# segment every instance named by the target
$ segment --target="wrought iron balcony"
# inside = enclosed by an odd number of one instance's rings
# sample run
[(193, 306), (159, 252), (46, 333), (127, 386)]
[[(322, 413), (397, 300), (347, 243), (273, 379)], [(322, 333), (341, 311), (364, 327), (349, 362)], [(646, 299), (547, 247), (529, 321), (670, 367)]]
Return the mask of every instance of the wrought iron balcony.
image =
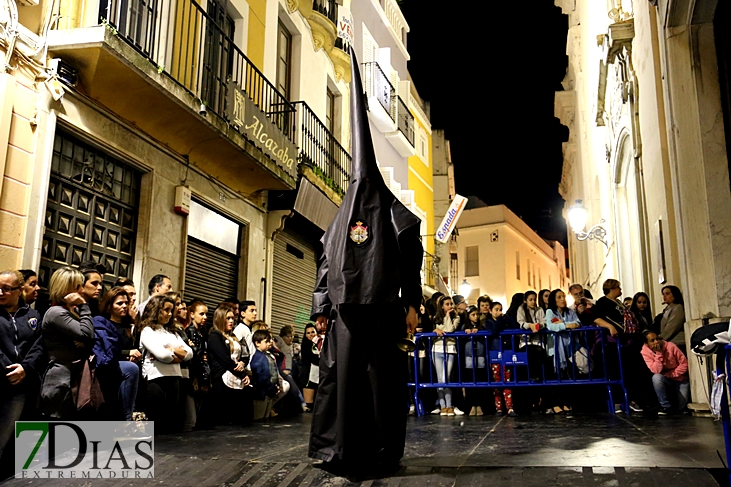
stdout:
[(297, 109), (296, 124), (296, 143), (299, 147), (299, 162), (311, 166), (330, 187), (342, 196), (347, 189), (351, 164), (351, 156), (341, 145), (305, 102), (299, 101), (294, 103)]
[(406, 138), (413, 147), (414, 145), (414, 118), (405, 102), (398, 96), (397, 113), (397, 121), (398, 129)]
[(194, 0), (102, 0), (100, 12), (101, 22), (108, 24), (116, 30), (118, 36), (149, 60), (163, 73), (200, 100), (206, 111), (224, 118), (228, 92), (228, 80), (234, 81), (284, 134), (292, 140), (294, 132), (295, 107), (265, 77), (232, 41), (233, 29), (230, 19), (219, 9), (208, 9), (214, 13), (210, 14)]
[(313, 10), (323, 15), (336, 24), (337, 12), (337, 6), (335, 0), (313, 0)]
[(396, 105), (395, 100), (397, 97), (396, 92), (390, 81), (377, 62), (363, 63), (364, 71), (364, 75), (365, 89), (368, 97), (375, 97), (383, 108), (394, 123), (396, 120)]

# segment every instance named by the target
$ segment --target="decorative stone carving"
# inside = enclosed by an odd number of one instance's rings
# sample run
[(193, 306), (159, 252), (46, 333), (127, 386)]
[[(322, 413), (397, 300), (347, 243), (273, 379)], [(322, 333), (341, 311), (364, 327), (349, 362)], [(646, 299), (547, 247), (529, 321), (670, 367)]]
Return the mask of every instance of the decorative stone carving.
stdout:
[(620, 64), (625, 63), (622, 68), (625, 73), (624, 79), (626, 82), (626, 68), (628, 60), (631, 56), (632, 45), (632, 41), (634, 37), (634, 19), (630, 19), (623, 21), (614, 23), (609, 26), (608, 34), (597, 37), (598, 43), (603, 49), (604, 53), (604, 58), (600, 63), (599, 83), (597, 97), (597, 109), (596, 120), (597, 126), (604, 126), (606, 115), (605, 111), (607, 80), (609, 70), (608, 65), (616, 62), (619, 57)]
[(332, 51), (337, 34), (336, 28), (335, 24), (326, 17), (318, 12), (312, 11), (307, 19), (310, 26), (311, 27), (315, 50), (324, 49), (326, 53), (330, 53)]
[(336, 81), (344, 80), (346, 83), (350, 83), (351, 79), (351, 66), (349, 54), (339, 48), (335, 48), (330, 51), (329, 55), (334, 65), (334, 69), (336, 77)]

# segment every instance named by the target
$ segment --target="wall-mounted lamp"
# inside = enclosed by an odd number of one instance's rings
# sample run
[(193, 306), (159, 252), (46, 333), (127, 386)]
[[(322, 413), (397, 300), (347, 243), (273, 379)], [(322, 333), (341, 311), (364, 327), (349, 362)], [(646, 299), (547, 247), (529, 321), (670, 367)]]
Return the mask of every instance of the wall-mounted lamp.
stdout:
[(588, 218), (588, 211), (582, 204), (582, 200), (576, 200), (575, 204), (569, 208), (568, 213), (569, 223), (578, 240), (597, 240), (601, 242), (608, 248), (609, 246), (606, 240), (607, 231), (602, 224), (606, 223), (603, 218), (596, 224), (591, 227), (587, 232), (583, 232)]
[(459, 289), (460, 295), (462, 295), (466, 299), (469, 295), (470, 294), (472, 289), (470, 284), (465, 280), (467, 279), (463, 279), (463, 282), (459, 285)]

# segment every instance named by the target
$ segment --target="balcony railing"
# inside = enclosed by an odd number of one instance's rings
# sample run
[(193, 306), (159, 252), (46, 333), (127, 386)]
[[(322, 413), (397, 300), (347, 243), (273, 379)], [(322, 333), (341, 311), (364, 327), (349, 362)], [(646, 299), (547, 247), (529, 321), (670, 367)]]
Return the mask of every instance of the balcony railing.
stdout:
[(234, 43), (232, 22), (221, 9), (209, 8), (213, 13), (209, 14), (194, 0), (102, 0), (100, 15), (102, 23), (107, 23), (115, 29), (121, 38), (148, 59), (163, 73), (200, 100), (207, 110), (225, 119), (228, 80), (233, 80), (291, 140), (294, 133), (295, 107), (275, 88)]
[(326, 127), (304, 101), (299, 101), (294, 103), (297, 109), (296, 142), (300, 149), (299, 156), (299, 162), (313, 167), (334, 190), (342, 195), (347, 189), (351, 164), (351, 156), (340, 144)]
[(393, 121), (396, 122), (396, 92), (390, 81), (377, 62), (363, 63), (364, 70), (365, 86), (366, 93), (370, 97), (376, 97), (381, 105)]
[(337, 6), (335, 0), (313, 0), (313, 10), (318, 12), (326, 17), (330, 20), (335, 24), (337, 24)]
[(397, 119), (398, 129), (406, 138), (413, 147), (414, 145), (414, 118), (405, 102), (399, 97), (397, 97), (398, 101), (397, 108)]

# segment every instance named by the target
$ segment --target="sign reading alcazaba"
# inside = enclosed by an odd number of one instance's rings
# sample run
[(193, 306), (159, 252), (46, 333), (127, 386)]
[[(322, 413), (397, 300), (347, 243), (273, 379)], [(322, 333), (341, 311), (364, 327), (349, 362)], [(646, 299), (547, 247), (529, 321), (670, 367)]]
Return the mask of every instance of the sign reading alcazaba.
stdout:
[(297, 169), (296, 165), (297, 151), (295, 144), (281, 131), (253, 101), (246, 93), (239, 88), (234, 81), (230, 80), (228, 84), (226, 115), (230, 124), (234, 126), (260, 149), (280, 167), (292, 177), (296, 177)]

